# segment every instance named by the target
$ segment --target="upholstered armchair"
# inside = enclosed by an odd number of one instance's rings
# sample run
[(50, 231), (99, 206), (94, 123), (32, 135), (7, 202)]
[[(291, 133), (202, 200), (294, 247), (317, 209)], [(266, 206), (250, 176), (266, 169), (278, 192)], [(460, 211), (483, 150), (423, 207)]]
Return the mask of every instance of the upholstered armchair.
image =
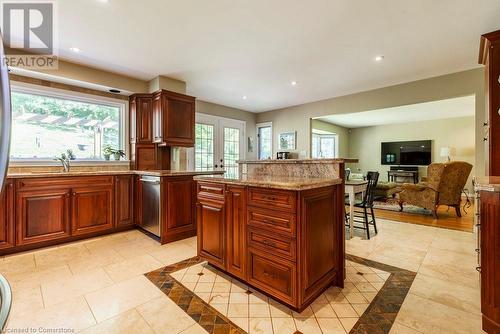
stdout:
[(428, 174), (426, 182), (422, 182), (417, 184), (402, 184), (402, 193), (399, 193), (399, 204), (402, 212), (404, 204), (408, 204), (418, 206), (432, 211), (435, 218), (437, 219), (437, 210), (440, 205), (447, 205), (455, 208), (457, 216), (461, 217), (460, 207), (461, 197), (461, 193), (466, 183), (472, 168), (471, 164), (461, 161), (455, 161), (447, 163), (434, 163), (428, 166)]

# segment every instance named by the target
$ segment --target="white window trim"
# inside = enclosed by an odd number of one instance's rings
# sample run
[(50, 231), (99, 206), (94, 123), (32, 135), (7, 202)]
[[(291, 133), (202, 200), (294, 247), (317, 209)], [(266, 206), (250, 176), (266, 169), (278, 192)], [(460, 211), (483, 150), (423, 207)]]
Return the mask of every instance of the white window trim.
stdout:
[(271, 129), (271, 158), (275, 157), (274, 156), (274, 142), (273, 140), (274, 136), (273, 127), (273, 123), (271, 122), (265, 122), (261, 123), (257, 123), (256, 126), (256, 134), (257, 140), (256, 144), (257, 148), (257, 160), (260, 160), (260, 153), (259, 134), (259, 128), (266, 127), (270, 127)]
[[(29, 94), (44, 95), (56, 98), (67, 99), (81, 102), (101, 104), (120, 108), (119, 127), (123, 130), (120, 135), (120, 148), (124, 150), (126, 155), (126, 160), (114, 161), (108, 161), (101, 159), (83, 159), (73, 160), (70, 164), (82, 166), (88, 166), (105, 164), (106, 165), (128, 165), (130, 153), (129, 135), (129, 107), (128, 102), (120, 99), (116, 99), (108, 97), (104, 97), (61, 89), (20, 82), (11, 81), (11, 91), (21, 92)], [(10, 158), (9, 166), (47, 166), (60, 165), (60, 163), (51, 159), (17, 158)]]
[[(324, 137), (333, 137), (335, 140), (335, 145), (334, 150), (335, 150), (333, 159), (334, 158), (338, 158), (339, 156), (339, 135), (335, 133), (328, 134), (324, 133), (317, 133), (313, 132), (311, 138), (311, 158), (313, 154), (312, 145), (312, 136), (316, 135), (319, 136), (320, 143), (319, 144), (321, 149), (321, 138)], [(320, 159), (322, 158), (317, 158)]]

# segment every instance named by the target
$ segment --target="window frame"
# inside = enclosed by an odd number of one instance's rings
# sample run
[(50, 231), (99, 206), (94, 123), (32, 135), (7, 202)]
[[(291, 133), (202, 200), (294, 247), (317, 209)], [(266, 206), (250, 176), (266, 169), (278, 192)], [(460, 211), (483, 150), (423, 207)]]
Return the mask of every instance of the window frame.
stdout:
[(322, 151), (321, 148), (322, 146), (321, 141), (322, 143), (322, 139), (331, 139), (331, 137), (334, 141), (333, 150), (334, 150), (332, 159), (333, 158), (338, 158), (339, 156), (339, 138), (338, 134), (333, 133), (329, 134), (323, 133), (325, 134), (319, 133), (317, 133), (313, 132), (311, 138), (311, 158), (318, 159), (330, 159), (332, 158), (318, 157), (313, 157), (314, 153), (313, 146), (314, 137), (317, 136), (318, 140), (318, 145), (319, 153), (323, 152)]
[(270, 143), (271, 149), (271, 159), (273, 159), (274, 155), (274, 139), (273, 141), (274, 136), (273, 127), (273, 123), (271, 122), (265, 122), (261, 123), (257, 123), (256, 126), (256, 138), (257, 144), (256, 142), (257, 148), (257, 157), (256, 155), (257, 160), (266, 160), (260, 158), (260, 146), (259, 129), (262, 128), (270, 127), (271, 133)]
[[(77, 159), (70, 162), (74, 165), (97, 165), (102, 164), (129, 165), (130, 147), (128, 138), (129, 130), (129, 106), (128, 101), (124, 100), (72, 91), (50, 87), (41, 86), (22, 82), (11, 81), (11, 92), (16, 92), (28, 94), (45, 96), (54, 98), (70, 100), (77, 102), (99, 104), (119, 108), (119, 148), (125, 151), (125, 160), (115, 161), (107, 161), (103, 159)], [(9, 166), (25, 166), (30, 165), (35, 166), (56, 165), (60, 165), (60, 163), (51, 159), (43, 158), (9, 158)]]

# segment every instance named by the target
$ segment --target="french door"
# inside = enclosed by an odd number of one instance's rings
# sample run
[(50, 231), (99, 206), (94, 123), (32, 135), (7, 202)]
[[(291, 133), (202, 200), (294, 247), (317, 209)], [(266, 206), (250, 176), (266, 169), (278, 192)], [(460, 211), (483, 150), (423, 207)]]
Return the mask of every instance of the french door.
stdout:
[(238, 165), (236, 161), (244, 159), (245, 157), (244, 143), (246, 122), (242, 121), (196, 113), (195, 136), (195, 146), (190, 155), (190, 167), (200, 171), (209, 170), (224, 170), (226, 175), (235, 176), (238, 174)]

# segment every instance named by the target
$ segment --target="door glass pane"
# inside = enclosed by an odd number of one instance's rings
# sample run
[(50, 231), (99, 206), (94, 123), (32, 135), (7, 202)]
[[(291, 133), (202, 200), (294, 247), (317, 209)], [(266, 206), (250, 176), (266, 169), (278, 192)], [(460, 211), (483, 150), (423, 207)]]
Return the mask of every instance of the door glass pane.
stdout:
[(322, 136), (320, 141), (321, 151), (321, 156), (324, 158), (334, 158), (335, 154), (335, 137), (331, 136)]
[(237, 176), (238, 172), (238, 166), (237, 162), (240, 158), (240, 130), (236, 128), (224, 127), (224, 153), (224, 163), (226, 174), (231, 177)]
[(208, 124), (196, 123), (195, 128), (195, 170), (199, 171), (212, 170), (214, 167), (214, 126)]
[(312, 134), (312, 158), (320, 158), (320, 146), (319, 142), (320, 140), (320, 136), (317, 134)]
[(265, 127), (259, 127), (258, 130), (259, 159), (262, 160), (271, 158), (272, 154), (272, 133), (270, 125)]

